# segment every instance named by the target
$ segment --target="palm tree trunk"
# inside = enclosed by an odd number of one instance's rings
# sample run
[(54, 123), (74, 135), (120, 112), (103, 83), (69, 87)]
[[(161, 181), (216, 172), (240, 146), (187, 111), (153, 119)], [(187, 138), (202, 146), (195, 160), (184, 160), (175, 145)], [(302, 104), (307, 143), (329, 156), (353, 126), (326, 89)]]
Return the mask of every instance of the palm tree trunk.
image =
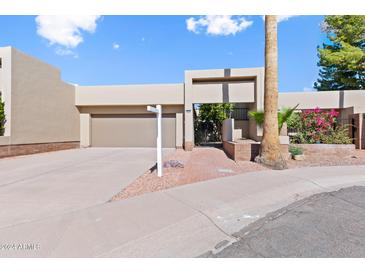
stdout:
[(265, 64), (264, 111), (263, 136), (261, 144), (261, 149), (258, 161), (265, 165), (269, 166), (275, 169), (282, 169), (286, 168), (286, 162), (283, 158), (280, 151), (280, 146), (278, 130), (278, 61), (277, 38), (277, 21), (276, 16), (268, 15), (265, 18)]

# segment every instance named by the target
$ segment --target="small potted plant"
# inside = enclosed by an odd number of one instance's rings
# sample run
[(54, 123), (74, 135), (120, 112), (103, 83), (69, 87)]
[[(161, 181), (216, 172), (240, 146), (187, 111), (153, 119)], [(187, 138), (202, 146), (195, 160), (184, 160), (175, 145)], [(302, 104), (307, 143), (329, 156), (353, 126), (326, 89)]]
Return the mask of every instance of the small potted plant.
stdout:
[(291, 153), (293, 159), (296, 160), (300, 161), (304, 160), (304, 158), (303, 149), (299, 147), (294, 146), (290, 146), (289, 148), (289, 152)]

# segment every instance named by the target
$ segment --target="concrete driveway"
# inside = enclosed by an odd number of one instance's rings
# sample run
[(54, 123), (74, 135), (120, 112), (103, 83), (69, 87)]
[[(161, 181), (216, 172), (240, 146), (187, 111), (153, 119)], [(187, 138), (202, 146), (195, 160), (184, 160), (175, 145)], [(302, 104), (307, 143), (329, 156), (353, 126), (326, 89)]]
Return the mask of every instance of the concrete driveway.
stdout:
[(155, 150), (151, 148), (88, 148), (62, 151), (9, 158), (0, 159), (0, 228), (11, 226), (69, 212), (91, 207), (105, 203), (114, 195), (153, 165), (155, 161)]

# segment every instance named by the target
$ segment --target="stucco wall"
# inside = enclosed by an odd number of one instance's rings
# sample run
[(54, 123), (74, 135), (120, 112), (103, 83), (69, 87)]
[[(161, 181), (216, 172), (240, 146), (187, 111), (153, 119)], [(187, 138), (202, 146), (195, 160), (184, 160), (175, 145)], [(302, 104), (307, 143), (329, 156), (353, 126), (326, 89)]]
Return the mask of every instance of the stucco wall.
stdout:
[(0, 91), (2, 94), (2, 101), (5, 103), (4, 110), (6, 118), (5, 129), (4, 136), (10, 136), (11, 128), (11, 72), (12, 68), (11, 63), (11, 47), (4, 47), (0, 48), (0, 57), (2, 60), (2, 67), (0, 70)]
[(235, 121), (236, 120), (228, 118), (230, 119), (225, 119), (222, 124), (222, 141), (233, 141), (234, 137), (234, 131)]
[[(220, 103), (224, 102), (243, 103), (250, 103), (250, 110), (259, 110), (263, 108), (263, 80), (264, 72), (263, 68), (239, 68), (235, 69), (198, 70), (190, 71), (185, 71), (185, 101), (184, 124), (185, 148), (192, 149), (194, 142), (193, 113), (193, 103)], [(249, 137), (255, 140), (260, 138), (261, 130), (254, 121), (250, 121), (249, 130)]]
[(163, 84), (159, 85), (134, 85), (112, 86), (76, 86), (76, 95), (75, 104), (78, 106), (100, 106), (107, 105), (111, 106), (122, 105), (133, 105), (156, 104), (161, 104), (184, 105), (184, 88), (183, 84)]
[(90, 113), (80, 113), (80, 146), (83, 147), (89, 147), (91, 144), (91, 117)]
[[(86, 106), (78, 107), (80, 113), (101, 114), (144, 114), (151, 113), (147, 111), (147, 105), (136, 105), (134, 106)], [(171, 105), (162, 105), (162, 112), (165, 113), (182, 113), (183, 111), (183, 106)]]
[(249, 138), (249, 121), (243, 120), (235, 120), (234, 123), (234, 128), (237, 129), (241, 130), (241, 134), (240, 138)]
[(60, 78), (60, 72), (50, 65), (44, 63), (35, 58), (26, 55), (12, 48), (11, 64), (12, 68), (11, 89), (11, 131), (10, 136), (11, 144), (41, 143), (79, 141), (79, 114), (75, 104), (75, 99), (74, 86), (63, 82)]
[(229, 102), (233, 103), (240, 102), (255, 102), (254, 90), (255, 91), (255, 81), (245, 81), (247, 82), (227, 83), (205, 83), (193, 84), (192, 87), (193, 96), (192, 99), (194, 103), (220, 103)]
[(10, 145), (8, 144), (10, 144), (10, 140), (9, 136), (0, 136), (0, 146)]
[(183, 148), (183, 113), (183, 109), (180, 113), (176, 113), (176, 148)]
[(294, 106), (299, 103), (299, 109), (309, 109), (317, 107), (322, 108), (328, 109), (335, 108), (343, 108), (354, 107), (354, 113), (365, 112), (365, 92), (362, 90), (347, 90), (345, 91), (341, 91), (301, 92), (279, 93), (279, 107), (290, 107)]

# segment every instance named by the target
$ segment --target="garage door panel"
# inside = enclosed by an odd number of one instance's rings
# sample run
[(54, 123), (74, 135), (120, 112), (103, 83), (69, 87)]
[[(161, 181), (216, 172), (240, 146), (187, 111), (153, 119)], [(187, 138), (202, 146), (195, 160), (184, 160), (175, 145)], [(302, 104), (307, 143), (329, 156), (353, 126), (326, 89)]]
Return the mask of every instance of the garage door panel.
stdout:
[[(92, 140), (92, 146), (101, 147), (156, 147), (157, 121), (155, 115), (148, 115), (142, 114), (140, 115), (92, 115), (92, 130), (91, 134)], [(175, 147), (175, 115), (163, 115), (162, 125), (163, 147)]]

